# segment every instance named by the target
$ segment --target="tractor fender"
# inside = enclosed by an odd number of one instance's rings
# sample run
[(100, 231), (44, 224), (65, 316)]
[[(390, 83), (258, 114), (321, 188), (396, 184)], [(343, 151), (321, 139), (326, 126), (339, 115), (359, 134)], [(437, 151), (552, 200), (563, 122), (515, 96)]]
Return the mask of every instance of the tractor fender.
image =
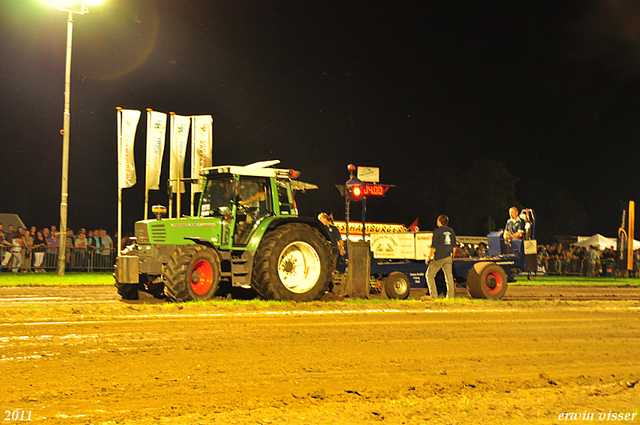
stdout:
[(312, 218), (300, 217), (291, 216), (293, 217), (283, 217), (273, 218), (269, 220), (264, 220), (255, 231), (246, 247), (248, 251), (256, 251), (266, 233), (268, 233), (283, 225), (291, 223), (296, 223), (305, 224), (319, 231), (324, 238), (328, 241), (330, 240), (327, 230), (324, 225), (317, 220)]

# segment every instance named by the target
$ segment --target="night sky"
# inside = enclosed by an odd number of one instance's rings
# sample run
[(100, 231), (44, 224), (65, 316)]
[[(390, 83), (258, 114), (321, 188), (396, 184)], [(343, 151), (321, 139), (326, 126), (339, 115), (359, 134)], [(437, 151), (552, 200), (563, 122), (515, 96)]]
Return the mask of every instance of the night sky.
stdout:
[[(322, 210), (344, 220), (344, 202), (335, 186), (348, 180), (347, 164), (379, 167), (382, 183), (395, 184), (386, 197), (369, 201), (368, 220), (409, 224), (418, 216), (424, 230), (434, 227), (437, 214), (449, 214), (454, 229), (472, 209), (449, 211), (451, 203), (439, 203), (438, 190), (461, 192), (484, 182), (471, 180), (464, 190), (446, 184), (482, 160), (496, 160), (517, 178), (517, 204), (535, 209), (557, 196), (582, 211), (580, 234), (615, 236), (619, 221), (621, 201), (637, 200), (640, 183), (636, 162), (640, 132), (640, 3), (632, 1), (417, 1), (247, 0), (243, 1), (193, 0), (108, 0), (82, 17), (76, 14), (73, 39), (68, 227), (105, 227), (111, 234), (117, 226), (116, 107), (214, 116), (214, 165), (241, 164), (280, 158), (280, 167), (301, 170), (301, 179), (321, 186), (297, 197), (301, 215), (314, 216)], [(66, 28), (66, 13), (48, 6), (44, 0), (1, 0), (0, 15), (0, 213), (18, 213), (27, 226), (59, 226)], [(145, 116), (143, 112), (136, 137), (137, 186), (123, 190), (124, 231), (131, 231), (144, 212)], [(151, 191), (150, 204), (167, 204), (168, 144), (160, 191)], [(547, 207), (537, 226), (562, 227), (564, 218)], [(495, 222), (500, 228), (507, 219), (507, 210)], [(458, 233), (477, 232), (469, 226)]]

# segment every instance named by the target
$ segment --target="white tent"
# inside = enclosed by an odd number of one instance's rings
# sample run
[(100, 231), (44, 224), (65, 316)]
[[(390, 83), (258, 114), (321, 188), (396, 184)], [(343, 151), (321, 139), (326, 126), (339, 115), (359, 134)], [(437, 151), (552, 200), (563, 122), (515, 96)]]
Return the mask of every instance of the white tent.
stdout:
[[(588, 247), (592, 245), (597, 247), (601, 250), (604, 250), (606, 248), (611, 248), (616, 249), (617, 245), (617, 238), (608, 238), (603, 236), (599, 234), (596, 234), (590, 237), (585, 238), (574, 244), (574, 246), (584, 247)], [(640, 241), (634, 239), (633, 250), (640, 249)]]
[(616, 248), (617, 242), (616, 238), (608, 238), (603, 236), (599, 234), (596, 234), (588, 238), (573, 244), (574, 246), (585, 247), (593, 246), (597, 247), (601, 250), (604, 250), (606, 248)]

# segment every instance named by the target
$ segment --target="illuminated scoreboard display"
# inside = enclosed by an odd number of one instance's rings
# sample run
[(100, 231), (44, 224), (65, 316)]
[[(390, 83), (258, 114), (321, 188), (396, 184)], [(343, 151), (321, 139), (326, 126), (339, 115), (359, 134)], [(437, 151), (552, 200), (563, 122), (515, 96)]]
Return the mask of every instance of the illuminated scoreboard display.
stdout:
[(385, 196), (386, 193), (392, 185), (379, 183), (379, 170), (375, 167), (357, 167), (358, 173), (358, 177), (356, 178), (353, 173), (356, 169), (355, 165), (350, 164), (348, 168), (351, 174), (351, 179), (346, 182), (344, 186), (340, 186), (336, 185), (341, 192), (348, 200), (357, 202), (365, 200), (366, 198), (375, 196), (378, 197)]
[(363, 184), (362, 189), (362, 196), (384, 196), (388, 190), (390, 186), (389, 185), (369, 184)]

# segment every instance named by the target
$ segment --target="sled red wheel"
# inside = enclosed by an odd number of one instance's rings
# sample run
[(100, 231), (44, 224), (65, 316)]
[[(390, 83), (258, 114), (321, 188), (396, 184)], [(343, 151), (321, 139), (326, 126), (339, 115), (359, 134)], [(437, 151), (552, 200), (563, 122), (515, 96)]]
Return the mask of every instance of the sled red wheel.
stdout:
[(491, 262), (478, 262), (470, 270), (467, 279), (467, 286), (469, 293), (473, 298), (490, 299), (501, 299), (507, 289), (507, 277), (504, 269), (500, 266)]

